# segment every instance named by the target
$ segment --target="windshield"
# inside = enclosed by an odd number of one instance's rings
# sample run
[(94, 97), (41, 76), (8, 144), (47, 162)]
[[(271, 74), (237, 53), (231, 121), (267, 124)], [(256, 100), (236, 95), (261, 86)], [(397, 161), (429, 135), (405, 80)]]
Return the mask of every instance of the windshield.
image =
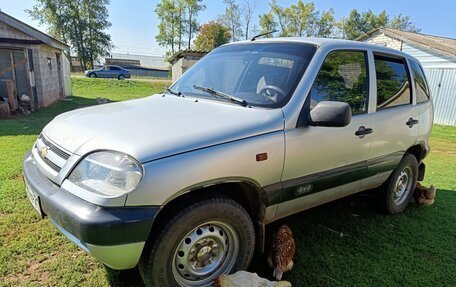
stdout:
[(224, 98), (218, 98), (203, 88), (209, 88), (245, 101), (250, 105), (271, 108), (276, 108), (284, 106), (290, 98), (309, 63), (316, 49), (312, 44), (289, 43), (263, 43), (228, 45), (216, 49), (204, 57), (183, 75), (171, 88), (175, 93), (179, 92), (185, 96), (202, 97), (212, 99), (224, 100)]

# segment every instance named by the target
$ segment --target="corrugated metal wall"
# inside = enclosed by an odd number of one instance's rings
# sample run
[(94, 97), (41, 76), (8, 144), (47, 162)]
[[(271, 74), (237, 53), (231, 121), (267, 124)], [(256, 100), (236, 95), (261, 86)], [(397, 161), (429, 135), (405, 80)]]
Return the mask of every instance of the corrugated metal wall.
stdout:
[(425, 69), (426, 76), (428, 80), (434, 105), (434, 123), (444, 125), (456, 126), (456, 69)]

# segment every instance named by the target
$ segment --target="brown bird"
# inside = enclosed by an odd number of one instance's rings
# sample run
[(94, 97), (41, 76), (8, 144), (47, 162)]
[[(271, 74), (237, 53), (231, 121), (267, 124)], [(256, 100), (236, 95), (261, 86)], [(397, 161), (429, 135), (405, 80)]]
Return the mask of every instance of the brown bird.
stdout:
[(414, 193), (414, 199), (417, 205), (422, 205), (429, 206), (433, 204), (436, 196), (436, 189), (432, 184), (429, 188), (421, 185), (420, 183), (417, 183)]
[(281, 280), (283, 273), (292, 269), (293, 265), (293, 259), (295, 252), (295, 243), (293, 238), (291, 229), (286, 225), (282, 225), (273, 235), (270, 255), (268, 259), (269, 266), (273, 269), (273, 275), (276, 280)]

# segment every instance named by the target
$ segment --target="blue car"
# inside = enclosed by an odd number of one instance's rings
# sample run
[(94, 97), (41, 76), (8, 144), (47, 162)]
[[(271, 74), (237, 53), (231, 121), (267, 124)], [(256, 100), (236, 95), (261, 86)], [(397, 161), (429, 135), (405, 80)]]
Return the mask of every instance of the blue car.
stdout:
[(107, 65), (97, 69), (87, 70), (83, 73), (86, 77), (95, 78), (116, 78), (120, 80), (124, 80), (126, 78), (130, 78), (131, 76), (130, 71), (127, 70), (119, 66)]

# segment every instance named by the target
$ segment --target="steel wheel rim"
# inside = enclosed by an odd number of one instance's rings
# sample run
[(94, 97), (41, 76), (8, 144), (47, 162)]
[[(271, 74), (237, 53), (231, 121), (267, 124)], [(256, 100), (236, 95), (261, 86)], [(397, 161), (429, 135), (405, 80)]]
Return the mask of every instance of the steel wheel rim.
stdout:
[(407, 166), (401, 171), (399, 176), (397, 180), (396, 181), (394, 188), (394, 193), (393, 198), (396, 205), (400, 205), (404, 203), (408, 197), (409, 194), (411, 189), (413, 180), (412, 175), (412, 170)]
[(183, 237), (179, 243), (174, 253), (172, 265), (173, 276), (180, 286), (211, 286), (214, 279), (218, 276), (229, 272), (234, 265), (239, 251), (239, 240), (237, 235), (233, 228), (225, 223), (217, 221), (211, 221), (201, 224), (194, 228)]

